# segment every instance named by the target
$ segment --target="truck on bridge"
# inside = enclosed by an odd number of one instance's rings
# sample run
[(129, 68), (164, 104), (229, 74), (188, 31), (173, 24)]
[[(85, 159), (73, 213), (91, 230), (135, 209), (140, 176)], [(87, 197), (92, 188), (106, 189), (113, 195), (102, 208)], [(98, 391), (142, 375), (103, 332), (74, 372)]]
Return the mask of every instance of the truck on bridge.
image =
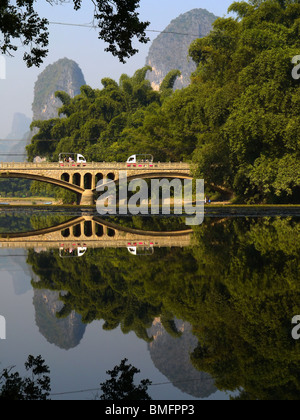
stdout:
[(152, 155), (144, 154), (136, 154), (138, 155), (133, 155), (128, 158), (127, 161), (127, 167), (135, 167), (139, 168), (146, 167), (153, 167), (153, 163), (154, 159)]
[(80, 154), (72, 153), (60, 153), (59, 156), (59, 162), (60, 166), (78, 166), (83, 165), (81, 166), (86, 166), (87, 162), (84, 156)]
[[(61, 167), (68, 166), (86, 166), (87, 162), (85, 158), (82, 154), (70, 153), (59, 153), (59, 163)], [(126, 163), (128, 167), (140, 168), (149, 167), (154, 167), (153, 163), (154, 159), (152, 155), (146, 154), (137, 154), (129, 157)]]

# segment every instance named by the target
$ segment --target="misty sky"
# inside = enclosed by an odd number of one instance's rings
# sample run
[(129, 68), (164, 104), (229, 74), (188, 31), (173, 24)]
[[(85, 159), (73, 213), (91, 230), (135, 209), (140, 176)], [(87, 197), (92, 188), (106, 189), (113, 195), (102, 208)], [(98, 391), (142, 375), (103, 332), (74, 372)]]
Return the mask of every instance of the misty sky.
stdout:
[[(96, 29), (66, 26), (50, 24), (50, 36), (49, 53), (43, 64), (39, 68), (35, 67), (28, 69), (25, 63), (22, 59), (24, 51), (21, 47), (13, 58), (6, 57), (6, 80), (0, 79), (0, 139), (5, 138), (11, 130), (12, 120), (14, 113), (21, 112), (31, 119), (32, 115), (31, 107), (33, 100), (33, 89), (38, 76), (47, 66), (64, 57), (71, 59), (78, 63), (84, 75), (87, 84), (94, 88), (102, 88), (101, 79), (105, 77), (110, 77), (118, 81), (121, 74), (126, 73), (130, 76), (138, 69), (144, 66), (151, 42), (145, 45), (137, 43), (139, 53), (122, 65), (117, 58), (104, 51), (106, 44), (98, 38)], [(155, 30), (163, 30), (170, 22), (181, 14), (196, 8), (206, 9), (217, 16), (225, 16), (229, 5), (234, 1), (230, 0), (141, 0), (139, 12), (142, 20), (151, 22), (148, 29)], [(86, 24), (91, 23), (93, 15), (92, 1), (87, 0), (83, 1), (83, 9), (77, 12), (73, 11), (72, 0), (68, 4), (53, 6), (49, 5), (45, 0), (38, 0), (36, 8), (40, 15), (47, 18), (51, 22), (57, 22)], [(152, 41), (159, 35), (152, 32), (146, 32)]]

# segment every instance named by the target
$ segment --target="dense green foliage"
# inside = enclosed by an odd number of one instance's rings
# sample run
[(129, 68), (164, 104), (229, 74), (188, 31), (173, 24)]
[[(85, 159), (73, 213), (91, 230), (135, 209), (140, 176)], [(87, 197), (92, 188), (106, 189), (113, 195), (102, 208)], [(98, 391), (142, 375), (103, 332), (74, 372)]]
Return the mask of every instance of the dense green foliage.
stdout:
[(71, 204), (77, 201), (76, 194), (58, 187), (54, 187), (53, 185), (37, 181), (33, 181), (24, 179), (0, 179), (0, 195), (1, 199), (6, 198), (15, 198), (38, 197), (53, 197), (58, 200), (62, 200), (66, 204)]
[(29, 253), (28, 262), (41, 281), (32, 283), (35, 288), (62, 291), (60, 298), (64, 306), (57, 316), (64, 317), (74, 310), (82, 316), (83, 322), (90, 323), (96, 320), (104, 320), (103, 328), (108, 330), (120, 327), (124, 333), (132, 331), (148, 342), (152, 340), (147, 331), (155, 318), (160, 317), (165, 328), (175, 337), (180, 336), (174, 327), (174, 318), (189, 322), (199, 343), (190, 358), (197, 369), (209, 373), (215, 378), (217, 387), (221, 390), (244, 390), (250, 399), (298, 399), (300, 386), (299, 379), (300, 348), (298, 342), (293, 340), (291, 334), (292, 328), (291, 319), (300, 312), (299, 272), (300, 268), (299, 250), (300, 244), (300, 225), (297, 218), (272, 218), (206, 219), (205, 223), (195, 229), (193, 246), (189, 248), (155, 248), (154, 255), (140, 258), (130, 255), (126, 249), (89, 249), (83, 258), (65, 260), (60, 258), (57, 252)]
[(74, 217), (73, 213), (69, 214), (65, 212), (62, 215), (59, 211), (57, 214), (40, 211), (22, 212), (16, 210), (8, 212), (2, 212), (0, 219), (0, 233), (19, 233), (33, 231), (59, 225), (69, 220)]
[[(0, 373), (0, 401), (44, 401), (49, 399), (51, 388), (50, 372), (49, 368), (45, 363), (41, 356), (36, 357), (29, 355), (25, 365), (25, 370), (31, 374), (27, 377), (21, 377), (20, 372), (13, 372), (14, 367), (3, 369)], [(135, 385), (133, 377), (141, 371), (131, 364), (127, 364), (128, 359), (123, 359), (119, 366), (115, 366), (113, 369), (105, 372), (112, 377), (100, 385), (102, 393), (98, 399), (101, 400), (112, 400), (116, 401), (123, 400), (152, 400), (147, 391), (151, 384), (151, 380), (145, 379), (141, 380), (139, 385)]]
[(140, 372), (140, 370), (130, 364), (127, 364), (128, 359), (124, 358), (121, 362), (119, 366), (115, 366), (112, 370), (108, 370), (106, 373), (112, 377), (105, 382), (100, 384), (102, 393), (99, 399), (102, 400), (111, 400), (115, 401), (126, 400), (151, 400), (152, 398), (148, 395), (147, 391), (150, 384), (151, 386), (151, 381), (147, 379), (141, 380), (139, 385), (135, 385), (134, 380), (134, 376)]
[(191, 56), (199, 64), (191, 90), (197, 90), (199, 120), (201, 132), (194, 157), (198, 165), (198, 173), (220, 184), (224, 183), (233, 189), (238, 196), (255, 201), (288, 201), (299, 200), (299, 155), (298, 146), (299, 138), (298, 129), (299, 118), (298, 104), (300, 92), (299, 82), (292, 77), (292, 58), (299, 53), (299, 39), (300, 5), (298, 1), (284, 0), (252, 0), (248, 2), (234, 2), (228, 10), (237, 13), (237, 18), (218, 19), (214, 25), (214, 29), (208, 37), (194, 42), (190, 49)]
[[(101, 80), (104, 87), (101, 91), (84, 85), (81, 89), (81, 94), (72, 99), (65, 92), (57, 92), (56, 96), (60, 98), (63, 104), (58, 113), (65, 117), (44, 121), (36, 121), (31, 125), (40, 129), (38, 134), (32, 138), (32, 142), (27, 148), (29, 159), (33, 159), (37, 155), (44, 156), (51, 160), (57, 161), (59, 153), (68, 151), (81, 152), (88, 160), (101, 161), (125, 161), (129, 155), (139, 152), (146, 153), (156, 150), (161, 152), (155, 152), (156, 158), (165, 159), (172, 153), (176, 157), (181, 146), (178, 140), (177, 154), (174, 150), (174, 144), (170, 144), (165, 150), (161, 147), (158, 140), (144, 129), (147, 124), (150, 128), (153, 124), (153, 118), (158, 114), (162, 104), (172, 94), (172, 90), (178, 71), (173, 71), (165, 80), (162, 86), (161, 92), (154, 92), (149, 82), (144, 79), (150, 66), (137, 71), (132, 78), (122, 74), (119, 84), (108, 78)], [(58, 139), (51, 142), (41, 140)]]
[(77, 198), (76, 193), (47, 183), (43, 183), (38, 181), (32, 181), (30, 188), (30, 194), (35, 195), (33, 196), (54, 197), (58, 202), (62, 202), (64, 204), (72, 204), (77, 203)]
[(39, 197), (52, 197), (59, 202), (63, 202), (65, 204), (72, 204), (77, 202), (76, 194), (70, 191), (45, 183), (37, 181), (26, 180), (18, 179), (0, 179), (0, 200), (5, 201), (5, 199), (14, 198)]
[(17, 401), (48, 400), (51, 391), (50, 382), (50, 378), (48, 375), (50, 372), (49, 367), (45, 365), (45, 361), (40, 356), (34, 357), (30, 354), (25, 364), (26, 371), (30, 373), (30, 376), (22, 378), (18, 372), (13, 372), (13, 368), (7, 368), (0, 372), (0, 401)]
[(27, 197), (32, 195), (31, 191), (30, 190), (31, 185), (31, 181), (27, 180), (17, 179), (12, 179), (8, 180), (0, 179), (0, 194), (1, 198), (6, 197)]
[[(33, 124), (41, 130), (27, 150), (30, 160), (38, 153), (56, 161), (58, 153), (66, 149), (81, 152), (93, 161), (124, 161), (129, 155), (141, 152), (152, 153), (158, 161), (192, 161), (196, 164), (195, 176), (205, 179), (207, 188), (220, 186), (234, 193), (237, 200), (249, 202), (295, 203), (300, 199), (299, 178), (299, 100), (300, 90), (299, 81), (291, 77), (294, 66), (291, 61), (299, 52), (300, 5), (298, 1), (286, 0), (252, 0), (232, 4), (229, 10), (238, 16), (217, 19), (210, 34), (193, 42), (190, 48), (190, 56), (198, 65), (189, 87), (173, 92), (171, 88), (178, 73), (175, 69), (167, 78), (171, 84), (163, 83), (160, 92), (153, 91), (149, 83), (144, 80), (147, 68), (141, 69), (132, 77), (123, 75), (118, 83), (110, 79), (103, 79), (104, 88), (100, 90), (86, 86), (82, 87), (80, 95), (72, 99), (61, 92), (57, 93), (63, 103), (59, 113), (66, 117)], [(58, 140), (49, 144), (37, 140), (50, 138)]]
[[(123, 75), (118, 83), (110, 79), (103, 79), (101, 90), (83, 86), (79, 95), (72, 99), (62, 92), (56, 92), (63, 104), (60, 110), (62, 118), (34, 122), (39, 131), (27, 148), (29, 159), (41, 154), (52, 161), (67, 148), (84, 154), (90, 160), (125, 160), (129, 155), (141, 152), (152, 153), (156, 160), (183, 160), (195, 162), (195, 176), (206, 179), (206, 188), (221, 187), (234, 193), (237, 200), (249, 202), (298, 202), (300, 197), (299, 136), (298, 132), (300, 87), (292, 75), (292, 58), (299, 54), (300, 2), (291, 0), (251, 0), (233, 3), (229, 10), (238, 16), (216, 20), (213, 31), (206, 37), (195, 41), (190, 48), (190, 55), (198, 65), (189, 87), (173, 93), (174, 82), (179, 73), (175, 68), (165, 79), (157, 93), (145, 79), (147, 67), (137, 71), (133, 77)], [(41, 281), (31, 283), (35, 288), (59, 291), (63, 307), (56, 316), (65, 317), (75, 310), (86, 324), (103, 319), (103, 328), (109, 330), (119, 327), (125, 334), (131, 331), (147, 342), (153, 341), (148, 329), (159, 316), (165, 328), (174, 337), (180, 336), (173, 321), (177, 318), (190, 323), (198, 344), (191, 355), (193, 366), (212, 375), (219, 390), (240, 391), (239, 399), (282, 400), (299, 399), (300, 383), (300, 346), (291, 336), (293, 317), (300, 313), (299, 271), (300, 225), (298, 218), (230, 218), (222, 220), (212, 217), (194, 229), (194, 244), (189, 248), (156, 248), (153, 255), (141, 258), (130, 255), (126, 249), (89, 249), (83, 258), (62, 260), (57, 252), (29, 252), (28, 262)], [(151, 225), (151, 221), (134, 218), (129, 222), (134, 226)], [(162, 230), (164, 222), (152, 223)], [(39, 140), (58, 139), (52, 143)]]

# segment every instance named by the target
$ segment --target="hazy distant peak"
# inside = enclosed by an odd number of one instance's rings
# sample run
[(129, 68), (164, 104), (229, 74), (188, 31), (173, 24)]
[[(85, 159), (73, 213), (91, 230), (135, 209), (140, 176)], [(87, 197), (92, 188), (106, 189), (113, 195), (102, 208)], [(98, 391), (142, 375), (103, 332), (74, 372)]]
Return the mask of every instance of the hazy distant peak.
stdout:
[(13, 117), (12, 127), (11, 128), (11, 132), (7, 135), (6, 139), (14, 140), (18, 140), (23, 139), (24, 135), (29, 131), (29, 128), (31, 123), (31, 119), (24, 114), (22, 113), (16, 112)]

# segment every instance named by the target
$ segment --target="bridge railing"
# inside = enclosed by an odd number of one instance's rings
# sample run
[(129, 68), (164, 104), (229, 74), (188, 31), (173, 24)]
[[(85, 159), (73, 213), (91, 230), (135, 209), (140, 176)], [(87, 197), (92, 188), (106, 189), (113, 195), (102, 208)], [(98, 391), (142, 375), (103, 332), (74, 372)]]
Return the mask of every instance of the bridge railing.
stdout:
[(67, 165), (62, 168), (57, 162), (38, 162), (40, 163), (32, 162), (0, 162), (0, 170), (11, 169), (52, 169), (63, 169), (63, 168), (67, 170), (72, 169), (93, 169), (126, 170), (136, 170), (140, 169), (147, 170), (157, 169), (166, 170), (170, 169), (185, 170), (190, 170), (190, 164), (182, 162), (154, 162), (152, 167), (134, 167), (128, 168), (126, 162), (89, 162), (85, 164), (79, 164), (75, 166)]

